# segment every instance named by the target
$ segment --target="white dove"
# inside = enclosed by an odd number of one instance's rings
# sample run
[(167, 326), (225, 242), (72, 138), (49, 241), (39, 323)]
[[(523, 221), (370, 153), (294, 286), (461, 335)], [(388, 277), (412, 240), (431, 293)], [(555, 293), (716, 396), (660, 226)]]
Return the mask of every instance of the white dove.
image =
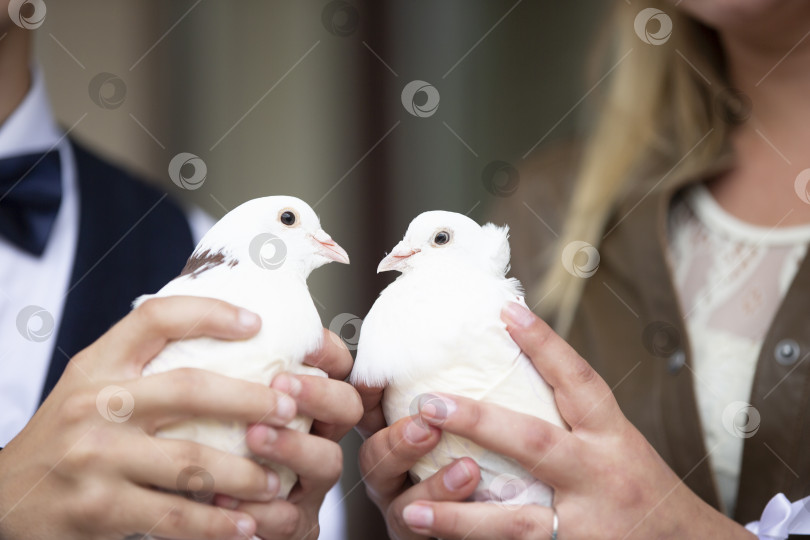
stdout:
[[(404, 238), (380, 263), (377, 272), (395, 270), (403, 273), (382, 292), (363, 321), (351, 382), (385, 388), (382, 401), (384, 415), (389, 425), (403, 417), (417, 413), (420, 400), (430, 399), (434, 406), (441, 407), (442, 403), (432, 392), (452, 393), (496, 404), (564, 426), (550, 388), (510, 336), (500, 318), (501, 309), (509, 301), (523, 302), (521, 285), (516, 279), (505, 277), (509, 267), (508, 227), (498, 227), (490, 223), (481, 226), (464, 215), (442, 211), (430, 211), (417, 216), (411, 223)], [(416, 482), (424, 479), (455, 459), (466, 456), (474, 458), (481, 468), (481, 480), (472, 499), (510, 504), (538, 504), (551, 506), (553, 492), (550, 487), (536, 479), (512, 459), (489, 451), (464, 438), (444, 432), (438, 446), (417, 462), (410, 472)]]
[[(306, 355), (320, 347), (323, 334), (321, 321), (308, 290), (306, 280), (311, 271), (332, 261), (349, 264), (348, 254), (321, 228), (317, 215), (303, 200), (287, 196), (271, 196), (248, 201), (228, 213), (211, 228), (200, 241), (180, 275), (154, 294), (141, 296), (134, 303), (134, 308), (149, 298), (186, 295), (217, 298), (258, 313), (262, 320), (261, 331), (251, 339), (240, 341), (226, 341), (205, 337), (176, 341), (169, 344), (143, 370), (143, 376), (184, 367), (199, 368), (268, 386), (276, 374), (283, 372), (326, 376), (322, 370), (301, 364)], [(225, 451), (247, 457), (251, 455), (245, 441), (246, 424), (198, 418), (160, 429), (157, 436), (194, 441)], [(274, 464), (262, 463), (276, 470), (280, 478), (280, 497), (286, 498), (298, 477), (288, 468)], [(298, 415), (287, 426), (303, 432), (309, 431), (313, 419)]]

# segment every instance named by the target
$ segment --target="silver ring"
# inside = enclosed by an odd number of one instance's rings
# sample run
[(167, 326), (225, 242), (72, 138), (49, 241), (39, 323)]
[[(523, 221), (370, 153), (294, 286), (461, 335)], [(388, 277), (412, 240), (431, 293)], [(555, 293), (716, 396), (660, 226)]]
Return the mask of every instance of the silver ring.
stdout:
[(559, 518), (556, 510), (554, 507), (550, 507), (553, 513), (553, 518), (551, 536), (551, 540), (557, 540), (558, 534)]

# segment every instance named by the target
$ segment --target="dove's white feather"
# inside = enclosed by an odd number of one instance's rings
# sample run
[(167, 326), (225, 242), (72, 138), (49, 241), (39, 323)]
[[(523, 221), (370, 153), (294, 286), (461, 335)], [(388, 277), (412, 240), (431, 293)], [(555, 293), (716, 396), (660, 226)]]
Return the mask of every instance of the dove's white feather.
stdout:
[[(382, 292), (363, 322), (356, 361), (351, 377), (353, 382), (385, 388), (383, 410), (388, 424), (417, 412), (417, 401), (420, 395), (438, 392), (457, 394), (501, 405), (519, 412), (536, 416), (560, 426), (564, 424), (558, 413), (551, 390), (509, 335), (500, 317), (501, 308), (509, 301), (523, 302), (519, 281), (504, 277), (509, 267), (508, 229), (490, 224), (481, 226), (462, 215), (446, 212), (427, 212), (415, 218), (395, 252), (406, 255), (393, 264), (403, 274)], [(472, 456), (482, 468), (482, 480), (476, 492), (476, 498), (551, 504), (551, 490), (510, 459), (490, 452), (460, 437), (444, 433), (440, 444), (413, 467), (412, 472), (418, 479), (425, 478), (457, 457)], [(436, 245), (433, 240), (439, 231), (449, 231), (452, 240), (445, 245)], [(506, 491), (500, 484), (514, 478), (524, 488), (516, 491), (513, 481)], [(510, 488), (517, 493), (513, 496), (503, 496)]]
[[(306, 355), (320, 347), (323, 333), (320, 318), (309, 293), (306, 278), (313, 269), (331, 260), (322, 254), (323, 246), (312, 238), (332, 242), (321, 229), (318, 218), (306, 203), (294, 197), (274, 196), (248, 201), (223, 217), (202, 239), (189, 260), (183, 274), (170, 282), (155, 294), (141, 296), (134, 303), (134, 307), (153, 297), (184, 295), (216, 298), (253, 311), (261, 317), (262, 325), (258, 335), (246, 340), (226, 341), (204, 337), (171, 342), (143, 370), (144, 376), (184, 367), (199, 368), (268, 386), (276, 374), (284, 372), (324, 375), (323, 371), (302, 364)], [(245, 425), (237, 422), (226, 422), (210, 419), (195, 419), (168, 426), (157, 433), (162, 437), (192, 440), (235, 454), (250, 456), (245, 440)], [(285, 497), (296, 482), (296, 475), (288, 468), (267, 464), (279, 473), (281, 480), (280, 496)], [(302, 431), (309, 431), (312, 420), (299, 415), (287, 426)], [(290, 228), (279, 221), (280, 213), (289, 209), (296, 213), (296, 225)], [(268, 235), (281, 240), (282, 244), (267, 243)], [(269, 253), (261, 251), (263, 244), (270, 249)]]

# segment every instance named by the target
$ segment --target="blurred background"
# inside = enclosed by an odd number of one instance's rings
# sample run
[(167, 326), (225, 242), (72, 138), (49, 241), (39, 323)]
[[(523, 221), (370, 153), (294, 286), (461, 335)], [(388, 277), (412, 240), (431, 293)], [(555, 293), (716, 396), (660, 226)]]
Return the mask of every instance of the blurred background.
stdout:
[[(586, 59), (609, 3), (592, 0), (557, 2), (498, 0), (304, 1), (126, 0), (75, 0), (47, 3), (47, 19), (36, 32), (36, 51), (58, 119), (74, 138), (182, 200), (199, 206), (216, 218), (249, 198), (273, 194), (296, 195), (314, 206), (327, 230), (351, 254), (352, 266), (334, 265), (313, 274), (310, 284), (325, 325), (342, 334), (348, 344), (356, 343), (357, 324), (382, 288), (395, 276), (374, 274), (379, 261), (402, 236), (410, 220), (421, 211), (436, 209), (458, 211), (480, 221), (516, 179), (521, 162), (543, 147), (570, 136), (591, 87), (586, 78)], [(353, 432), (343, 441), (346, 465), (342, 482), (349, 511), (349, 538), (384, 538), (382, 522), (367, 500), (355, 463), (360, 437)], [(171, 159), (183, 151), (200, 157), (207, 170), (205, 180), (191, 191), (173, 184), (167, 170)]]

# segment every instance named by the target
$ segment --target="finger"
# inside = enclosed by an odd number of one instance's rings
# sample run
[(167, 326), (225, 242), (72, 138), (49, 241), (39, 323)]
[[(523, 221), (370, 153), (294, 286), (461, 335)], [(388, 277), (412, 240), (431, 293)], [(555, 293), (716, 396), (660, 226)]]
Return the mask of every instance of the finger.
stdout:
[(537, 505), (509, 506), (487, 503), (433, 502), (420, 501), (407, 506), (403, 511), (403, 519), (414, 532), (448, 540), (462, 539), (471, 540), (489, 540), (493, 538), (525, 539), (550, 538), (552, 534), (552, 526), (553, 514), (550, 508)]
[(404, 492), (393, 501), (386, 512), (386, 521), (396, 524), (398, 529), (403, 530), (409, 528), (402, 519), (404, 509), (413, 502), (419, 500), (446, 501), (463, 501), (473, 493), (480, 481), (480, 470), (476, 463), (470, 458), (461, 458), (442, 468), (433, 475), (425, 479)]
[(353, 362), (352, 356), (343, 340), (334, 333), (327, 329), (323, 329), (323, 335), (322, 346), (305, 358), (304, 363), (321, 369), (327, 373), (329, 377), (334, 379), (343, 380), (348, 376), (352, 368)]
[(188, 441), (154, 438), (147, 441), (148, 434), (139, 439), (128, 439), (121, 442), (128, 447), (130, 458), (121, 461), (123, 473), (131, 480), (142, 485), (149, 485), (190, 495), (194, 498), (203, 498), (204, 494), (223, 493), (243, 500), (270, 501), (279, 493), (279, 479), (276, 473), (265, 469), (249, 459), (231, 454), (200, 444)]
[(369, 437), (374, 433), (382, 429), (387, 425), (381, 405), (384, 388), (367, 386), (363, 384), (357, 383), (354, 385), (360, 396), (365, 413), (357, 425), (357, 430), (364, 439)]
[(510, 301), (504, 308), (501, 314), (513, 339), (529, 357), (540, 374), (554, 389), (556, 401), (562, 417), (573, 429), (579, 428), (602, 429), (614, 426), (622, 417), (619, 407), (608, 385), (576, 351), (541, 319), (519, 304)]
[(136, 379), (126, 385), (133, 397), (133, 417), (144, 422), (150, 432), (185, 419), (196, 417), (212, 418), (250, 423), (265, 423), (283, 426), (295, 417), (297, 409), (294, 399), (263, 385), (229, 377), (204, 370), (189, 368), (182, 368)]
[(281, 499), (277, 499), (269, 503), (257, 503), (237, 502), (235, 509), (253, 516), (257, 523), (256, 534), (264, 540), (313, 540), (318, 538), (319, 530), (316, 522), (311, 524), (307, 522), (305, 512), (300, 506)]
[(357, 391), (348, 383), (316, 376), (281, 374), (274, 378), (271, 387), (279, 392), (287, 393), (295, 398), (298, 409), (298, 413), (315, 419), (317, 423), (313, 425), (313, 433), (337, 441), (359, 421), (363, 413), (362, 405)]
[(407, 416), (392, 425), (377, 432), (363, 443), (359, 451), (359, 463), (361, 472), (371, 494), (380, 501), (388, 501), (399, 493), (408, 479), (407, 473), (419, 459), (436, 447), (441, 437), (441, 430), (428, 426), (424, 426)]
[(186, 296), (149, 299), (124, 318), (98, 340), (102, 353), (98, 355), (108, 363), (112, 362), (116, 368), (127, 366), (130, 376), (139, 376), (144, 365), (163, 349), (168, 341), (206, 336), (224, 339), (244, 339), (256, 333), (262, 325), (259, 316), (249, 311), (216, 299)]
[(313, 493), (317, 496), (323, 496), (338, 480), (342, 471), (343, 457), (341, 447), (335, 442), (316, 436), (290, 429), (276, 429), (260, 424), (249, 427), (247, 434), (247, 446), (254, 454), (271, 462), (287, 466), (298, 474), (302, 497), (306, 497)]
[(215, 539), (240, 539), (251, 538), (257, 527), (254, 518), (245, 513), (216, 507), (183, 498), (177, 495), (158, 492), (143, 488), (136, 488), (138, 492), (132, 493), (131, 502), (118, 510), (123, 513), (122, 522), (130, 529), (140, 533), (180, 540)]
[(514, 458), (520, 465), (539, 478), (553, 485), (561, 485), (582, 469), (577, 458), (576, 437), (566, 430), (536, 417), (513, 411), (500, 406), (459, 396), (425, 394), (429, 399), (420, 398), (420, 417), (428, 424), (439, 427), (444, 431), (460, 435), (494, 452)]

